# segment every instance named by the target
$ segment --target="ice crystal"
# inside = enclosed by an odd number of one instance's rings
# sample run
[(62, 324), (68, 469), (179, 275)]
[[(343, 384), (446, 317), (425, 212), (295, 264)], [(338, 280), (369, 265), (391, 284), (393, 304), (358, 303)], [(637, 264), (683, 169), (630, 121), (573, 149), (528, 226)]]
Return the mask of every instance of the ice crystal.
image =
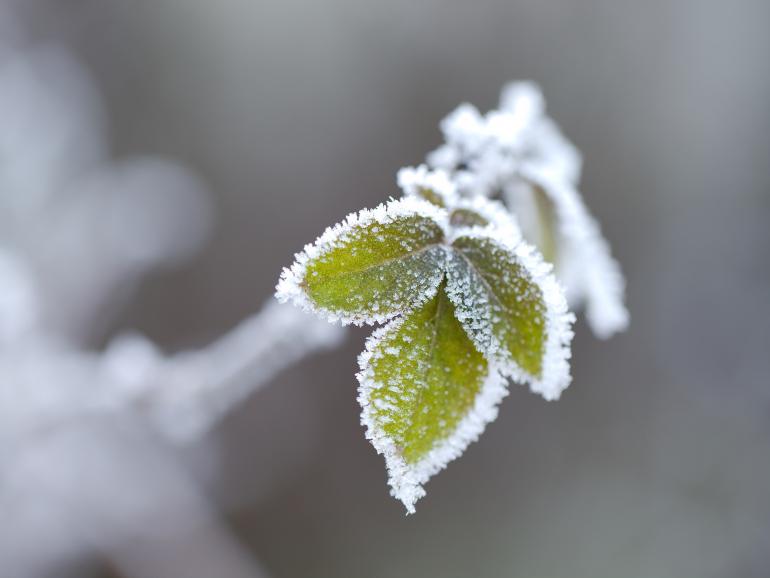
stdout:
[(483, 115), (472, 105), (464, 104), (445, 118), (441, 125), (446, 142), (428, 157), (428, 163), (452, 180), (456, 193), (465, 198), (500, 197), (517, 217), (528, 240), (538, 246), (547, 260), (555, 265), (557, 276), (566, 287), (570, 303), (576, 307), (585, 305), (588, 322), (596, 335), (603, 338), (623, 329), (628, 325), (628, 313), (624, 304), (624, 279), (595, 220), (590, 214), (577, 189), (581, 166), (581, 155), (546, 114), (542, 94), (533, 83), (515, 82), (503, 88), (499, 109)]
[(502, 376), (474, 346), (455, 316), (453, 306), (442, 287), (435, 297), (422, 307), (393, 321), (373, 334), (367, 342), (366, 349), (359, 357), (359, 401), (363, 409), (362, 422), (366, 427), (366, 434), (378, 452), (384, 455), (388, 469), (392, 495), (404, 503), (408, 512), (413, 513), (415, 502), (425, 494), (422, 485), (450, 461), (461, 455), (467, 445), (476, 439), (487, 423), (495, 418), (497, 405), (507, 392)]
[(392, 494), (412, 513), (415, 501), (425, 494), (422, 485), (465, 449), (496, 414), (495, 406), (505, 393), (505, 377), (524, 382), (547, 399), (555, 399), (569, 382), (568, 353), (571, 317), (566, 308), (566, 301), (548, 266), (536, 257), (534, 248), (523, 241), (515, 221), (500, 203), (482, 197), (462, 198), (445, 172), (421, 167), (400, 170), (398, 180), (406, 195), (403, 199), (349, 216), (296, 256), (294, 264), (283, 271), (277, 287), (277, 297), (343, 323), (390, 323), (374, 332), (359, 359), (359, 400), (368, 438), (385, 457)]
[(359, 358), (359, 398), (366, 435), (386, 461), (392, 494), (413, 513), (415, 502), (425, 494), (423, 483), (461, 453), (496, 415), (496, 406), (505, 393), (505, 377), (525, 384), (548, 400), (557, 399), (570, 382), (569, 358), (574, 316), (568, 309), (568, 298), (575, 305), (585, 304), (589, 325), (602, 338), (625, 327), (629, 318), (623, 302), (624, 282), (620, 270), (576, 189), (581, 167), (581, 156), (547, 115), (540, 90), (532, 83), (512, 83), (503, 90), (499, 109), (483, 115), (469, 103), (461, 105), (440, 123), (446, 143), (428, 156), (428, 165), (402, 168), (396, 177), (404, 199), (347, 217), (298, 254), (293, 265), (282, 272), (276, 296), (343, 323), (388, 323), (372, 334)]
[(433, 205), (418, 198), (407, 198), (349, 215), (342, 223), (327, 229), (322, 236), (295, 256), (295, 264), (283, 271), (275, 294), (281, 302), (291, 301), (304, 308), (322, 313), (328, 320), (361, 325), (383, 322), (409, 307), (418, 305), (432, 297), (440, 281), (444, 251), (440, 245), (446, 233), (446, 214)]

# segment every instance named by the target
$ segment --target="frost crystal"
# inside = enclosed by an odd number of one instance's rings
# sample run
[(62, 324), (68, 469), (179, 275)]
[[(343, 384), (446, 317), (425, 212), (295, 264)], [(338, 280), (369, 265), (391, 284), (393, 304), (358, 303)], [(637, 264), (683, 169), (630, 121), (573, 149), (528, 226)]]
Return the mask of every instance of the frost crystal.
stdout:
[(460, 197), (475, 199), (479, 196), (500, 197), (518, 218), (527, 240), (537, 245), (548, 260), (554, 264), (557, 276), (566, 287), (570, 303), (574, 306), (585, 305), (589, 324), (597, 336), (604, 338), (624, 329), (628, 323), (628, 313), (624, 304), (624, 280), (618, 264), (614, 261), (598, 225), (588, 211), (577, 189), (581, 166), (580, 154), (545, 113), (544, 100), (538, 88), (532, 83), (514, 82), (503, 88), (499, 109), (482, 115), (472, 105), (464, 104), (446, 117), (440, 126), (447, 142), (427, 157), (429, 165), (449, 175)]
[(283, 270), (275, 295), (282, 302), (291, 301), (304, 309), (320, 313), (330, 321), (356, 325), (379, 323), (388, 320), (408, 307), (420, 304), (433, 296), (441, 279), (441, 271), (444, 255), (441, 243), (446, 233), (447, 219), (445, 212), (420, 198), (409, 197), (348, 215), (344, 221), (328, 229), (312, 244), (296, 255), (294, 265)]
[(359, 359), (359, 400), (367, 436), (386, 461), (392, 493), (412, 513), (416, 501), (424, 495), (423, 483), (461, 453), (496, 415), (496, 405), (505, 394), (506, 377), (527, 384), (547, 399), (556, 399), (570, 381), (568, 362), (572, 316), (567, 311), (566, 300), (550, 269), (522, 238), (515, 220), (501, 203), (479, 196), (461, 196), (447, 172), (421, 166), (399, 170), (398, 179), (405, 198), (351, 215), (297, 255), (294, 265), (284, 270), (277, 287), (277, 297), (343, 323), (389, 323), (373, 333)]
[[(371, 334), (359, 359), (359, 398), (366, 435), (386, 461), (391, 492), (412, 513), (428, 479), (461, 454), (496, 415), (498, 403), (506, 393), (506, 377), (525, 384), (548, 400), (556, 400), (571, 381), (569, 363), (574, 315), (568, 311), (568, 294), (572, 303), (586, 305), (588, 320), (595, 333), (603, 338), (625, 327), (629, 318), (623, 303), (624, 282), (620, 270), (576, 189), (581, 163), (580, 155), (547, 116), (541, 92), (531, 83), (512, 83), (503, 90), (500, 108), (483, 115), (469, 103), (460, 106), (440, 123), (446, 142), (428, 157), (428, 165), (402, 168), (396, 177), (404, 199), (348, 216), (297, 255), (294, 264), (282, 272), (276, 296), (341, 323), (388, 323)], [(566, 294), (555, 275), (568, 287)]]

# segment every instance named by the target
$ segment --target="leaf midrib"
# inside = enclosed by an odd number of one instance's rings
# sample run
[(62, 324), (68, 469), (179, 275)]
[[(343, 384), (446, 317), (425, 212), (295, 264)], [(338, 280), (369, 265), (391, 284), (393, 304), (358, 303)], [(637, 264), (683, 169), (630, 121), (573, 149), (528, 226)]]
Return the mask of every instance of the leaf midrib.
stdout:
[[(404, 260), (409, 258), (418, 256), (433, 248), (444, 246), (442, 243), (432, 243), (417, 250), (395, 257), (389, 258), (374, 264), (358, 269), (347, 270), (336, 274), (328, 274), (324, 276), (328, 279), (338, 279), (349, 275), (356, 274), (365, 273), (378, 267), (382, 267), (390, 263)], [(306, 274), (303, 281), (306, 286), (308, 282)]]
[(497, 295), (481, 271), (476, 266), (470, 258), (465, 255), (462, 249), (453, 246), (452, 249), (460, 255), (477, 275), (480, 278), (483, 285), (494, 299), (500, 308), (507, 312), (508, 309)]
[(423, 387), (419, 388), (418, 394), (409, 416), (410, 419), (407, 433), (411, 433), (414, 427), (415, 417), (422, 406), (422, 402), (426, 391), (428, 388), (428, 380), (427, 376), (435, 365), (436, 343), (438, 338), (440, 318), (445, 307), (445, 291), (443, 286), (444, 278), (442, 275), (442, 280), (439, 285), (439, 289), (436, 298), (438, 301), (436, 307), (436, 312), (431, 320), (431, 323), (433, 331), (427, 357), (428, 361), (422, 374), (423, 380)]
[[(506, 314), (510, 314), (510, 310), (503, 303), (484, 276), (469, 257), (465, 255), (462, 249), (453, 246), (452, 249), (456, 251), (468, 264), (481, 280), (482, 284), (487, 289), (489, 294), (493, 297), (500, 307)], [(517, 334), (515, 328), (512, 330), (508, 328), (509, 324), (504, 322), (504, 332)], [(508, 355), (515, 360), (515, 357), (512, 352), (508, 351)], [(538, 371), (542, 371), (542, 353), (541, 356), (541, 363), (538, 364), (540, 367)], [(505, 344), (506, 350), (509, 348), (508, 344)], [(516, 365), (521, 365), (517, 360)]]

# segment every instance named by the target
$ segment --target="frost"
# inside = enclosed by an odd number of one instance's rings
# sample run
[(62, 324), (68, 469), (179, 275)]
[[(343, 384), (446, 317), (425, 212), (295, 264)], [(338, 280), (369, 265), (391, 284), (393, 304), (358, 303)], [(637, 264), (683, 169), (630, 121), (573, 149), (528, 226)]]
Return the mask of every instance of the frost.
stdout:
[(149, 419), (172, 440), (182, 443), (199, 438), (256, 389), (288, 366), (315, 350), (333, 348), (341, 341), (342, 331), (296, 309), (270, 301), (258, 312), (246, 319), (219, 339), (202, 349), (165, 356), (149, 341), (138, 335), (120, 335), (108, 345), (101, 362), (101, 369), (115, 384), (116, 390), (123, 391), (129, 402), (143, 408)]
[[(566, 287), (570, 302), (576, 307), (585, 304), (587, 320), (598, 337), (608, 337), (628, 325), (628, 313), (624, 304), (624, 280), (618, 264), (612, 259), (608, 245), (602, 236), (599, 227), (584, 205), (577, 188), (582, 162), (579, 152), (561, 133), (556, 125), (545, 113), (545, 104), (540, 90), (533, 83), (515, 82), (503, 88), (499, 109), (482, 115), (471, 105), (463, 105), (445, 118), (441, 125), (446, 143), (428, 156), (428, 165), (449, 174), (459, 196), (472, 199), (482, 196), (501, 197), (518, 218), (527, 239), (538, 245), (555, 265), (557, 276)], [(544, 211), (535, 207), (533, 184), (542, 188), (553, 210)]]
[[(528, 383), (533, 391), (555, 400), (570, 381), (568, 361), (572, 317), (567, 311), (565, 298), (550, 269), (523, 240), (513, 216), (500, 203), (480, 196), (461, 197), (446, 172), (422, 167), (401, 169), (397, 178), (405, 199), (355, 214), (330, 229), (296, 258), (294, 265), (284, 271), (277, 287), (278, 300), (292, 301), (336, 321), (363, 323), (391, 321), (372, 335), (359, 359), (359, 400), (362, 406), (362, 421), (376, 450), (385, 456), (392, 494), (413, 513), (415, 501), (424, 495), (423, 483), (464, 451), (496, 414), (495, 405), (505, 393), (505, 377)], [(433, 251), (441, 258), (414, 260)]]
[[(414, 503), (425, 495), (424, 484), (451, 461), (460, 456), (469, 444), (476, 440), (486, 425), (496, 417), (498, 403), (507, 393), (504, 380), (494, 366), (490, 366), (474, 347), (458, 323), (447, 299), (442, 290), (433, 301), (422, 308), (379, 329), (368, 339), (365, 351), (359, 357), (359, 401), (362, 407), (362, 423), (376, 450), (385, 457), (392, 495), (402, 501), (409, 513), (414, 513)], [(412, 352), (400, 358), (389, 351), (393, 342), (412, 342)], [(414, 375), (413, 381), (405, 381), (406, 374)]]
[[(447, 209), (451, 235), (456, 236), (460, 230), (478, 227), (491, 227), (497, 230), (500, 235), (507, 236), (513, 243), (521, 238), (519, 227), (513, 215), (500, 203), (480, 196), (466, 197), (458, 195), (455, 183), (451, 181), (447, 172), (440, 169), (431, 170), (424, 164), (417, 167), (404, 167), (398, 173), (398, 183), (407, 198), (424, 198), (424, 191), (432, 191), (441, 201), (441, 207)], [(462, 218), (456, 217), (462, 214)]]
[(563, 291), (551, 272), (551, 266), (543, 261), (535, 249), (524, 241), (513, 243), (509, 238), (486, 231), (470, 231), (455, 241), (456, 250), (448, 266), (448, 293), (457, 310), (457, 316), (478, 347), (494, 360), (504, 375), (518, 382), (528, 383), (532, 391), (540, 394), (547, 400), (556, 400), (571, 381), (569, 368), (570, 344), (573, 334), (571, 327), (574, 317), (569, 311)]
[(442, 170), (430, 170), (425, 164), (417, 167), (404, 167), (397, 172), (397, 182), (406, 197), (413, 197), (422, 198), (444, 208), (455, 204), (457, 197), (456, 187), (450, 179), (449, 174)]
[[(608, 244), (602, 235), (598, 224), (588, 211), (576, 189), (558, 177), (556, 173), (545, 166), (530, 165), (521, 172), (530, 181), (540, 186), (553, 204), (557, 224), (558, 250), (557, 273), (565, 284), (570, 301), (576, 304), (585, 303), (588, 322), (596, 335), (601, 338), (607, 338), (627, 327), (629, 320), (628, 312), (624, 305), (625, 281), (618, 263), (612, 258)], [(516, 203), (515, 195), (521, 195), (521, 191), (510, 190), (507, 194), (512, 205)], [(531, 194), (531, 189), (525, 192)]]
[[(524, 241), (515, 218), (499, 201), (465, 191), (457, 174), (423, 165), (399, 170), (398, 183), (404, 193), (403, 199), (349, 216), (296, 256), (295, 263), (283, 271), (275, 293), (280, 301), (291, 301), (330, 320), (356, 324), (390, 322), (373, 333), (359, 359), (359, 400), (362, 406), (362, 421), (376, 450), (385, 457), (392, 494), (413, 513), (415, 502), (425, 494), (423, 484), (465, 449), (496, 415), (496, 405), (505, 393), (506, 377), (529, 385), (532, 391), (555, 400), (570, 383), (569, 363), (572, 317), (561, 287), (535, 248)], [(462, 149), (481, 155), (493, 142), (484, 119), (470, 107), (461, 107), (444, 125), (447, 135), (473, 134)], [(536, 105), (492, 118), (494, 135), (526, 126)]]
[(276, 291), (276, 296), (280, 302), (290, 301), (306, 310), (318, 312), (332, 322), (363, 324), (380, 323), (432, 297), (440, 283), (444, 252), (441, 246), (448, 225), (446, 212), (422, 199), (408, 197), (350, 215), (342, 222), (328, 229), (312, 244), (296, 255), (294, 265), (283, 270)]

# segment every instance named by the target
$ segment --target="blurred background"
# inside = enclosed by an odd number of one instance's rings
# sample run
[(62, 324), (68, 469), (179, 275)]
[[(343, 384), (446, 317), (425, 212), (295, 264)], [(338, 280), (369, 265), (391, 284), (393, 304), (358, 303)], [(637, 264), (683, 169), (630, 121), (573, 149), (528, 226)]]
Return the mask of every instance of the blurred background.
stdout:
[[(296, 251), (346, 214), (396, 195), (396, 169), (417, 163), (441, 142), (437, 123), (461, 101), (492, 109), (506, 81), (531, 78), (542, 86), (550, 113), (585, 156), (582, 191), (625, 271), (631, 322), (629, 331), (603, 343), (578, 322), (573, 353), (573, 384), (558, 403), (548, 403), (516, 386), (481, 439), (430, 484), (413, 517), (388, 495), (383, 461), (363, 437), (354, 374), (367, 330), (350, 330), (341, 346), (306, 358), (248, 395), (202, 436), (173, 447), (136, 424), (104, 417), (123, 439), (141, 439), (140, 470), (100, 466), (100, 450), (76, 444), (86, 461), (26, 460), (27, 478), (13, 460), (0, 461), (1, 507), (0, 576), (310, 577), (759, 578), (770, 575), (770, 62), (770, 4), (764, 0), (713, 1), (519, 0), (353, 2), (349, 0), (263, 2), (252, 0), (0, 0), (0, 68), (41, 51), (78, 62), (94, 90), (78, 98), (105, 159), (142, 159), (152, 186), (131, 186), (160, 193), (142, 219), (166, 211), (152, 233), (173, 257), (162, 270), (141, 266), (142, 276), (122, 272), (95, 297), (72, 279), (95, 274), (96, 256), (47, 264), (45, 288), (71, 287), (43, 317), (56, 320), (83, 352), (102, 351), (116, 334), (140, 332), (167, 353), (195, 348), (210, 342), (259, 309)], [(72, 489), (99, 477), (111, 487), (88, 514), (100, 528), (112, 525), (115, 505), (129, 512), (134, 526), (105, 545), (75, 523), (85, 515), (71, 495), (28, 480), (64, 476)], [(27, 182), (41, 176), (36, 155), (51, 123), (34, 112), (35, 97), (0, 97), (0, 134), (13, 130), (31, 139)], [(39, 256), (60, 239), (27, 225), (31, 209), (0, 204), (3, 242)], [(42, 94), (72, 98), (71, 82), (43, 76)], [(111, 213), (133, 244), (144, 236), (123, 210)], [(19, 103), (28, 103), (36, 122), (14, 130)], [(1, 179), (0, 197), (30, 199)], [(116, 166), (92, 187), (113, 191)], [(149, 501), (135, 495), (144, 484), (164, 488)], [(67, 514), (48, 519), (52, 501), (66, 502)], [(93, 420), (73, 434), (92, 441)], [(14, 357), (0, 377), (11, 388)], [(12, 391), (0, 399), (8, 414), (16, 399)], [(108, 454), (125, 467), (121, 445)], [(101, 245), (89, 228), (84, 246)], [(28, 533), (18, 529), (36, 508)]]

